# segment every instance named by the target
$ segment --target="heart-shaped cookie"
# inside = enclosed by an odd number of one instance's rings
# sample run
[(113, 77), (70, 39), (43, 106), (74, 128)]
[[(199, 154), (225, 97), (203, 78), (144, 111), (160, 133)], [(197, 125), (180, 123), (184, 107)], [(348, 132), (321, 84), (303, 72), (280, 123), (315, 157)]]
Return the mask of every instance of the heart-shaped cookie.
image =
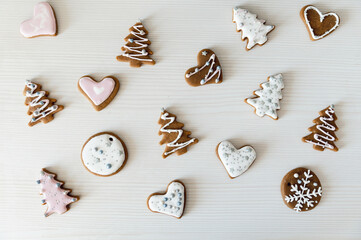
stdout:
[(78, 80), (78, 87), (81, 92), (86, 96), (93, 105), (96, 110), (99, 111), (105, 108), (113, 99), (117, 93), (119, 89), (119, 81), (115, 77), (111, 76), (107, 76), (103, 78), (100, 82), (95, 81), (89, 76), (84, 76)]
[(213, 51), (209, 49), (202, 49), (198, 54), (197, 60), (198, 62), (198, 66), (188, 69), (185, 74), (185, 79), (189, 85), (196, 87), (197, 86), (214, 83), (221, 83), (223, 78), (222, 76), (222, 72), (220, 63), (217, 57)]
[(178, 219), (182, 217), (185, 206), (186, 198), (186, 192), (184, 184), (181, 181), (175, 180), (168, 184), (166, 193), (154, 193), (149, 196), (147, 200), (147, 206), (152, 212), (161, 213), (172, 216), (178, 218)]
[(55, 15), (53, 10), (50, 4), (46, 2), (41, 2), (36, 4), (34, 8), (34, 13), (32, 18), (21, 23), (20, 32), (23, 36), (27, 38), (31, 38), (41, 36), (56, 36), (57, 32), (57, 25)]
[(239, 176), (245, 172), (252, 164), (256, 158), (256, 152), (254, 148), (250, 146), (244, 146), (240, 149), (236, 149), (233, 144), (228, 141), (222, 141), (217, 145), (216, 152), (218, 157), (221, 161), (227, 171), (230, 178), (235, 178)]
[(335, 13), (329, 13), (323, 14), (315, 7), (311, 5), (306, 5), (308, 6), (303, 7), (300, 12), (300, 15), (304, 22), (307, 27), (311, 40), (318, 40), (323, 38), (332, 32), (339, 26), (340, 20), (339, 16)]

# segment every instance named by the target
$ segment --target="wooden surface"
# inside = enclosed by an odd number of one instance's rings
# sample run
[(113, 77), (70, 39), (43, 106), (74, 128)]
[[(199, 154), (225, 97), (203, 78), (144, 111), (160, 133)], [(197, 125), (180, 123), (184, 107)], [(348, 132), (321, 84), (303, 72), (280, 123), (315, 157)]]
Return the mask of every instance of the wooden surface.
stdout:
[[(59, 36), (25, 39), (19, 34), (19, 26), (22, 21), (31, 17), (36, 0), (2, 0), (0, 11), (0, 116), (0, 239), (234, 239), (361, 239), (361, 150), (360, 146), (361, 98), (361, 68), (360, 21), (361, 2), (357, 0), (322, 0), (314, 2), (277, 0), (233, 1), (196, 0), (170, 1), (154, 0), (50, 1), (56, 12), (59, 28)], [(80, 158), (81, 147), (90, 136), (100, 131), (113, 131), (125, 141), (129, 151), (127, 166), (118, 174), (108, 178), (94, 176), (83, 167)], [(311, 212), (297, 214), (285, 206), (280, 195), (280, 181), (289, 170), (301, 166), (308, 167), (318, 174), (323, 186), (324, 193), (321, 203)], [(39, 186), (35, 182), (42, 166), (55, 172), (80, 199), (66, 214), (44, 218), (45, 207), (40, 204)], [(159, 146), (158, 121), (161, 107), (167, 107), (201, 141), (188, 149), (188, 154), (161, 159), (164, 146)], [(124, 43), (123, 38), (138, 18), (142, 18), (148, 30), (156, 65), (133, 69), (115, 59)], [(29, 118), (22, 94), (25, 79), (31, 79), (41, 84), (65, 109), (56, 115), (53, 122), (31, 128), (27, 126)], [(268, 76), (280, 72), (284, 74), (285, 88), (278, 121), (256, 116), (251, 107), (243, 102)], [(302, 141), (318, 112), (333, 102), (336, 106), (340, 152), (318, 152)], [(276, 26), (265, 45), (246, 52), (245, 45), (232, 22), (232, 6), (241, 5)], [(165, 190), (168, 183), (178, 178), (186, 184), (188, 196), (184, 217), (180, 220), (150, 212), (145, 201), (150, 193)], [(184, 79), (185, 70), (196, 64), (196, 55), (201, 48), (211, 48), (216, 52), (224, 70), (223, 84), (193, 88), (187, 85)], [(249, 143), (256, 149), (258, 156), (252, 167), (241, 177), (230, 180), (214, 151), (218, 142), (229, 139), (238, 147)], [(98, 79), (112, 74), (120, 79), (120, 91), (112, 103), (103, 111), (95, 112), (88, 100), (77, 90), (77, 80), (84, 75), (91, 75)], [(334, 33), (320, 41), (312, 42), (299, 15), (299, 9), (312, 2), (323, 11), (336, 11), (341, 19), (341, 25)]]

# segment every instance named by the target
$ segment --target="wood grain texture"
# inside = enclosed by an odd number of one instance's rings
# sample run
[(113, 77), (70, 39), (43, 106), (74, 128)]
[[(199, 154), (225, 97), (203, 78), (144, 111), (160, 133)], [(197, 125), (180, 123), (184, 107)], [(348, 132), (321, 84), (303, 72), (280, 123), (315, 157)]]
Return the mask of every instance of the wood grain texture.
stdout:
[[(184, 0), (155, 0), (49, 1), (55, 9), (59, 26), (59, 36), (25, 39), (19, 33), (19, 24), (31, 16), (33, 7), (37, 0), (3, 0), (0, 9), (0, 109), (0, 239), (226, 239), (361, 239), (361, 158), (360, 137), (361, 108), (360, 79), (361, 71), (360, 18), (361, 4), (359, 0), (325, 0), (312, 3), (323, 11), (335, 11), (341, 17), (341, 25), (335, 32), (320, 41), (312, 42), (298, 12), (309, 1), (263, 0), (248, 1)], [(111, 130), (124, 140), (129, 151), (129, 159), (123, 170), (115, 176), (103, 178), (92, 175), (81, 164), (80, 151), (83, 144), (92, 134)], [(281, 199), (280, 182), (289, 170), (302, 166), (311, 168), (320, 178), (324, 191), (323, 199), (315, 210), (303, 214), (297, 214), (286, 207)], [(37, 181), (39, 170), (44, 167), (55, 172), (80, 199), (66, 214), (43, 218), (45, 207), (41, 205)], [(161, 107), (168, 107), (200, 141), (181, 156), (173, 156), (165, 160), (161, 156), (165, 146), (159, 146), (158, 121)], [(22, 92), (25, 79), (31, 79), (41, 84), (65, 109), (50, 123), (29, 128)], [(243, 102), (268, 76), (280, 72), (284, 73), (285, 87), (278, 121), (256, 116), (252, 108)], [(115, 61), (128, 30), (141, 17), (148, 30), (156, 65), (133, 69), (128, 64)], [(332, 103), (336, 104), (339, 152), (317, 152), (301, 141), (318, 112)], [(246, 52), (245, 45), (232, 20), (232, 8), (240, 4), (276, 27), (266, 44)], [(153, 213), (147, 209), (146, 200), (150, 193), (164, 190), (168, 183), (177, 178), (186, 184), (188, 196), (186, 212), (181, 220)], [(213, 150), (221, 140), (229, 140), (237, 146), (250, 144), (257, 150), (257, 158), (252, 167), (238, 179), (230, 180)], [(223, 68), (224, 80), (222, 84), (192, 88), (184, 81), (184, 71), (195, 64), (198, 50), (211, 47), (216, 53)], [(116, 76), (120, 82), (119, 93), (108, 107), (97, 113), (88, 101), (77, 89), (77, 81), (81, 76), (89, 74), (98, 79), (108, 75)]]

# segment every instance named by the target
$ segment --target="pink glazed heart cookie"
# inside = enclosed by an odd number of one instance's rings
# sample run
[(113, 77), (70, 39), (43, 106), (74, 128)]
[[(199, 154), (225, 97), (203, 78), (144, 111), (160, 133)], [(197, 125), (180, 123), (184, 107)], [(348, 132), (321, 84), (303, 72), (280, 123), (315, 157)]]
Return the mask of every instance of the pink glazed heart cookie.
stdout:
[(36, 4), (34, 8), (34, 13), (32, 18), (21, 23), (20, 32), (23, 36), (27, 38), (31, 38), (41, 36), (57, 36), (57, 25), (56, 21), (55, 14), (50, 4), (46, 2), (41, 2)]
[(94, 80), (89, 76), (84, 76), (79, 79), (78, 83), (78, 87), (81, 92), (85, 95), (92, 104), (96, 111), (100, 111), (106, 107), (113, 99), (116, 95), (119, 89), (119, 80), (112, 76), (105, 76), (102, 80), (98, 82)]

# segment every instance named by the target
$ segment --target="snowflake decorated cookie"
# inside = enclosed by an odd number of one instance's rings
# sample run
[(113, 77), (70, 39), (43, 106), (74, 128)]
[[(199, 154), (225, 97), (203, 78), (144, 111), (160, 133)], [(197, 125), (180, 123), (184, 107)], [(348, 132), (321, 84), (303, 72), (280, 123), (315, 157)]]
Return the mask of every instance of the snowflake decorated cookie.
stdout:
[(246, 48), (247, 51), (251, 49), (256, 45), (260, 45), (261, 46), (265, 44), (268, 40), (267, 35), (276, 27), (274, 26), (265, 24), (265, 20), (258, 19), (256, 14), (250, 13), (248, 10), (237, 7), (233, 9), (233, 22), (236, 23), (236, 28), (238, 32), (241, 32), (242, 36), (242, 40), (247, 39), (247, 43)]
[(223, 78), (222, 73), (221, 65), (216, 55), (212, 50), (208, 49), (204, 49), (199, 52), (197, 57), (198, 65), (187, 70), (185, 74), (185, 79), (190, 86), (201, 86), (206, 84), (217, 83), (221, 83)]
[(111, 176), (119, 172), (124, 166), (127, 160), (128, 155), (126, 146), (122, 140), (116, 135), (112, 133), (108, 132), (101, 132), (90, 137), (85, 143), (82, 149), (81, 156), (83, 164), (88, 171), (98, 176)]
[(40, 174), (40, 179), (36, 181), (40, 186), (40, 193), (43, 197), (42, 202), (43, 205), (47, 205), (47, 209), (44, 216), (47, 217), (54, 213), (62, 214), (68, 211), (68, 205), (75, 202), (79, 200), (79, 198), (70, 195), (71, 190), (62, 188), (63, 182), (56, 180), (56, 174), (50, 172), (43, 168)]
[(216, 150), (217, 155), (220, 160), (224, 166), (230, 178), (235, 178), (239, 176), (248, 170), (248, 169), (256, 159), (256, 152), (254, 148), (250, 146), (244, 146), (239, 149), (236, 149), (231, 142), (227, 141), (222, 141), (217, 145)]
[(79, 79), (78, 84), (78, 88), (82, 94), (86, 96), (93, 106), (96, 111), (100, 111), (106, 107), (114, 98), (118, 92), (119, 88), (119, 80), (112, 76), (105, 76), (102, 80), (98, 82), (94, 80), (89, 76), (84, 76)]
[(332, 12), (324, 14), (315, 7), (311, 5), (306, 5), (308, 6), (303, 7), (300, 12), (300, 15), (306, 26), (310, 36), (311, 40), (315, 41), (323, 38), (331, 33), (338, 27), (340, 23), (340, 19), (338, 15), (336, 13), (332, 13)]
[(296, 212), (307, 211), (311, 210), (316, 207), (319, 203), (321, 199), (322, 195), (322, 188), (321, 183), (315, 173), (308, 169), (300, 167), (292, 170), (285, 175), (282, 181), (281, 186), (281, 193), (285, 204), (290, 208), (295, 210)]
[(46, 2), (41, 2), (36, 4), (34, 8), (34, 13), (32, 18), (21, 23), (20, 32), (23, 36), (27, 38), (31, 38), (41, 36), (57, 36), (57, 25), (55, 15), (53, 10), (50, 4)]
[(302, 138), (303, 142), (311, 143), (314, 149), (319, 151), (323, 151), (327, 149), (337, 152), (338, 148), (334, 142), (338, 140), (338, 139), (335, 133), (338, 129), (338, 127), (335, 122), (337, 119), (335, 112), (334, 105), (332, 105), (319, 112), (320, 116), (312, 121), (316, 124), (309, 128), (310, 134)]
[(184, 184), (180, 181), (177, 180), (170, 182), (165, 193), (154, 193), (149, 196), (147, 200), (147, 205), (149, 209), (153, 212), (160, 213), (172, 216), (179, 219), (182, 217), (184, 211), (186, 199), (186, 190)]
[(54, 104), (58, 101), (48, 97), (49, 92), (42, 90), (42, 86), (29, 80), (25, 81), (25, 88), (22, 94), (26, 97), (25, 101), (25, 105), (29, 107), (27, 114), (33, 116), (28, 124), (31, 127), (41, 122), (45, 124), (53, 120), (56, 113), (61, 111), (65, 108), (61, 105)]
[(166, 146), (163, 154), (162, 155), (164, 159), (174, 153), (177, 153), (177, 155), (181, 155), (187, 152), (187, 148), (191, 145), (198, 143), (198, 139), (190, 137), (191, 133), (190, 131), (183, 130), (184, 124), (176, 121), (176, 116), (162, 108), (162, 112), (158, 123), (162, 126), (159, 131), (159, 135), (162, 135), (162, 140), (160, 141), (160, 145), (166, 144)]
[(269, 77), (267, 82), (260, 84), (261, 89), (254, 91), (254, 96), (250, 98), (245, 98), (245, 102), (255, 108), (255, 113), (262, 118), (265, 114), (275, 120), (279, 119), (276, 111), (280, 109), (280, 101), (282, 98), (282, 93), (281, 91), (284, 87), (283, 77), (282, 74), (277, 74)]
[(115, 58), (121, 62), (129, 62), (131, 67), (140, 67), (144, 64), (154, 65), (155, 61), (150, 56), (154, 53), (150, 50), (149, 46), (151, 43), (149, 39), (147, 38), (148, 32), (144, 26), (140, 21), (135, 24), (129, 29), (130, 33), (124, 40), (127, 42), (121, 49), (125, 52)]

